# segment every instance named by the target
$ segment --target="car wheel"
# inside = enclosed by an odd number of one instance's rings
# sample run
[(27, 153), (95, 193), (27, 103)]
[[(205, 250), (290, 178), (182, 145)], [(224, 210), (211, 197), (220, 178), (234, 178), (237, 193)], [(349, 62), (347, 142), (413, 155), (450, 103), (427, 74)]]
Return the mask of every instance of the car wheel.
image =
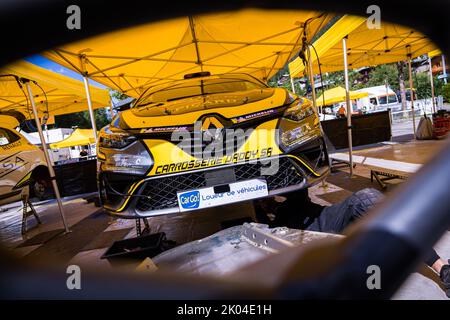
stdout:
[(45, 181), (41, 180), (37, 180), (39, 181), (34, 181), (33, 186), (32, 184), (32, 189), (34, 196), (38, 198), (39, 200), (43, 200), (45, 199), (46, 191), (46, 185)]

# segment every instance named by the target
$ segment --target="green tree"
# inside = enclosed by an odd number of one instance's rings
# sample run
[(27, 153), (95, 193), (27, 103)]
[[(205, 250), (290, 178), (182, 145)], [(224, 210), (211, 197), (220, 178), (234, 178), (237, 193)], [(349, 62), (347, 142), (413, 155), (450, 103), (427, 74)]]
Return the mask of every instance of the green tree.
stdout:
[(102, 109), (98, 109), (94, 110), (94, 115), (97, 129), (99, 130), (99, 129), (104, 127), (110, 123), (110, 119), (108, 117), (109, 112), (108, 112), (106, 108), (100, 108)]
[[(325, 88), (326, 90), (340, 86), (341, 87), (345, 87), (344, 71), (337, 71), (335, 72), (331, 72), (322, 74), (322, 77), (326, 85)], [(350, 90), (356, 90), (362, 88), (364, 85), (361, 84), (356, 81), (360, 78), (360, 74), (358, 72), (353, 70), (349, 70), (349, 80)]]
[(450, 102), (450, 83), (445, 85), (442, 88), (442, 94), (444, 98), (445, 101)]
[(128, 98), (129, 97), (125, 94), (115, 90), (110, 90), (110, 95), (114, 98), (118, 100), (123, 100)]
[(435, 96), (438, 96), (443, 95), (445, 83), (443, 79), (438, 79), (436, 75), (434, 78)]
[(428, 73), (419, 73), (413, 75), (413, 84), (416, 91), (417, 97), (417, 99), (422, 99), (431, 98), (431, 85), (429, 75)]
[(84, 114), (86, 112), (79, 112), (75, 113), (67, 114), (63, 115), (59, 115), (55, 116), (55, 123), (54, 127), (57, 128), (70, 128), (74, 126), (76, 126), (80, 128), (91, 128), (91, 125), (88, 117), (86, 118)]
[(369, 80), (366, 85), (366, 87), (385, 85), (387, 80), (388, 85), (395, 91), (397, 91), (400, 89), (399, 84), (399, 75), (398, 70), (396, 65), (390, 64), (380, 65), (376, 67), (372, 71), (369, 76)]
[(333, 72), (322, 74), (324, 81), (327, 85), (327, 89), (339, 86), (345, 87), (344, 72), (342, 71), (336, 71), (338, 72)]
[[(54, 128), (70, 128), (75, 126), (84, 129), (88, 129), (92, 127), (88, 110), (80, 112), (70, 114), (55, 116), (55, 123)], [(106, 108), (102, 108), (94, 110), (94, 116), (96, 124), (97, 130), (107, 125), (110, 121), (108, 118), (108, 114)]]

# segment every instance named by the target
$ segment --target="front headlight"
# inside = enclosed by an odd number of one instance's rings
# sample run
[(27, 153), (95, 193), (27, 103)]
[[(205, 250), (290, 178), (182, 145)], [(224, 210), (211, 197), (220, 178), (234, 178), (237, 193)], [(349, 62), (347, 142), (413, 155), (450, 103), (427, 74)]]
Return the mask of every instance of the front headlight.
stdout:
[(298, 122), (299, 122), (315, 114), (314, 109), (310, 106), (304, 106), (306, 107), (299, 106), (295, 106), (297, 107), (289, 108), (284, 112), (283, 118), (293, 121)]
[(284, 151), (288, 152), (293, 148), (295, 148), (304, 143), (320, 135), (320, 126), (318, 117), (308, 100), (301, 100), (301, 102), (287, 109), (280, 120), (279, 124), (280, 136), (280, 145)]
[(135, 141), (130, 145), (122, 149), (103, 149), (104, 159), (103, 163), (101, 165), (102, 170), (118, 173), (126, 173), (130, 174), (143, 175), (149, 170), (150, 170), (153, 164), (153, 159), (145, 147), (139, 141)]
[(124, 131), (116, 129), (115, 131), (111, 131), (110, 127), (105, 127), (103, 131), (100, 133), (99, 140), (99, 146), (103, 148), (121, 149), (129, 145), (137, 140), (134, 136)]
[(307, 140), (309, 140), (310, 136), (308, 135), (311, 131), (311, 127), (307, 124), (304, 124), (294, 129), (287, 131), (281, 133), (281, 136), (282, 142), (284, 146), (290, 146), (294, 144), (295, 143), (296, 144), (304, 142)]

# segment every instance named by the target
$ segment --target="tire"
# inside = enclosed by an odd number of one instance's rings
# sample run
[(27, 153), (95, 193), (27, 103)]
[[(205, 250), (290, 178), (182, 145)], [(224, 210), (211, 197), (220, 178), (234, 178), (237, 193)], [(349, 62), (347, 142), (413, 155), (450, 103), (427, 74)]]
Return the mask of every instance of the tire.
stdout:
[(46, 193), (47, 187), (45, 181), (41, 180), (37, 181), (34, 181), (31, 186), (30, 190), (34, 196), (41, 200), (41, 201), (46, 199), (46, 197), (47, 191)]
[(39, 166), (33, 170), (30, 186), (30, 191), (31, 195), (41, 200), (45, 200), (52, 197), (53, 190), (51, 184), (50, 176), (47, 167), (43, 166)]

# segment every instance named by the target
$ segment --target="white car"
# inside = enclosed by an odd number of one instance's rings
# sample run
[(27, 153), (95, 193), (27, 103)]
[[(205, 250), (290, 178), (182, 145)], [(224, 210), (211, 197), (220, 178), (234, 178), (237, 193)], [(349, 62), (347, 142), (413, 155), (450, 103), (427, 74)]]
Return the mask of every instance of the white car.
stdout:
[(49, 175), (43, 152), (36, 146), (32, 144), (18, 132), (14, 129), (18, 124), (17, 120), (11, 116), (0, 115), (0, 205), (20, 200), (25, 192), (29, 192), (30, 185), (34, 194), (39, 197), (43, 196), (45, 189), (49, 184)]

